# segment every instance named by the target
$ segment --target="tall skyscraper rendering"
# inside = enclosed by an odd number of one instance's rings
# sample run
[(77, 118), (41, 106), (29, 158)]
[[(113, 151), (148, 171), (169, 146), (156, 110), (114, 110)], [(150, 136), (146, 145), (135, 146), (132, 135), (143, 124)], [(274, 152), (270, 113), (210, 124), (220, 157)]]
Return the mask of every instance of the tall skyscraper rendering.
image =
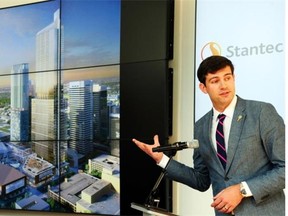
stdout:
[(37, 98), (40, 99), (55, 98), (55, 88), (57, 81), (57, 71), (60, 67), (59, 63), (60, 55), (60, 10), (58, 9), (54, 14), (54, 21), (49, 25), (44, 28), (37, 33), (36, 38), (36, 71), (41, 71), (41, 73), (37, 74), (36, 81), (36, 90)]
[(60, 143), (60, 140), (65, 140), (64, 126), (65, 128), (65, 120), (64, 116), (61, 112), (61, 97), (60, 90), (61, 86), (57, 85), (57, 78), (61, 74), (59, 62), (61, 49), (60, 44), (60, 32), (61, 28), (60, 23), (60, 13), (58, 9), (54, 14), (54, 18), (53, 22), (38, 32), (36, 36), (36, 71), (42, 73), (37, 73), (35, 81), (36, 89), (36, 95), (32, 102), (31, 108), (32, 114), (31, 136), (33, 143), (32, 147), (37, 155), (52, 163), (57, 164), (58, 160), (58, 155), (63, 161), (65, 156), (65, 151), (60, 151), (60, 148), (65, 148), (64, 143)]
[(90, 153), (93, 149), (93, 117), (92, 119), (93, 113), (93, 81), (89, 80), (83, 81), (75, 81), (69, 83), (69, 101), (70, 115), (69, 113), (70, 119), (70, 139), (69, 148), (76, 150), (80, 154), (84, 156)]
[[(110, 151), (111, 155), (119, 157), (120, 155), (120, 116), (119, 111), (116, 112), (110, 111), (110, 140), (111, 138), (110, 145)], [(110, 107), (111, 109), (115, 109), (119, 108), (115, 106), (114, 107)]]
[(107, 101), (107, 88), (106, 86), (102, 86), (98, 84), (94, 84), (93, 87), (93, 139), (96, 141), (107, 141), (107, 140), (109, 136), (109, 113)]
[(11, 116), (10, 139), (11, 141), (20, 142), (28, 141), (30, 137), (30, 127), (29, 94), (29, 76), (28, 74), (29, 70), (29, 66), (26, 62), (22, 64), (18, 64), (13, 66), (11, 72)]

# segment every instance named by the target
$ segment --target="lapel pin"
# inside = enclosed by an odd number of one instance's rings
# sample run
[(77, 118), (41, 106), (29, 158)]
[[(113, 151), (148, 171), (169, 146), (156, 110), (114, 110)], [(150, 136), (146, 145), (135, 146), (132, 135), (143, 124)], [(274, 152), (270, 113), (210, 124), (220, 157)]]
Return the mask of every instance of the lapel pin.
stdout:
[(242, 119), (242, 115), (239, 115), (237, 119), (237, 123), (238, 122)]

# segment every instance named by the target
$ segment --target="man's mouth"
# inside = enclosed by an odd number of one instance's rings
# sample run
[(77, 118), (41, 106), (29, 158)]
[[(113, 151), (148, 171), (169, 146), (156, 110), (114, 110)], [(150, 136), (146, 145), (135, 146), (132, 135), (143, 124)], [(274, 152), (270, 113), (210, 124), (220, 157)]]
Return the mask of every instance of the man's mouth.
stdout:
[(225, 92), (220, 93), (220, 96), (224, 96), (224, 97), (228, 96), (230, 92), (229, 91), (225, 91)]

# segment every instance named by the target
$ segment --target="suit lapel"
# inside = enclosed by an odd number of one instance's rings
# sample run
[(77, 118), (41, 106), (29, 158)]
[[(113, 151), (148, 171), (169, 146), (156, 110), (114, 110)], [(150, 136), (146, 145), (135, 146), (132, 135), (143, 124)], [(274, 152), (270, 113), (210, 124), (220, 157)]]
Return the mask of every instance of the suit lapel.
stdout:
[(245, 112), (245, 101), (242, 99), (238, 97), (237, 103), (235, 109), (232, 120), (228, 144), (227, 160), (227, 164), (226, 168), (227, 172), (228, 172), (232, 162), (233, 162), (238, 145), (241, 135), (246, 116)]

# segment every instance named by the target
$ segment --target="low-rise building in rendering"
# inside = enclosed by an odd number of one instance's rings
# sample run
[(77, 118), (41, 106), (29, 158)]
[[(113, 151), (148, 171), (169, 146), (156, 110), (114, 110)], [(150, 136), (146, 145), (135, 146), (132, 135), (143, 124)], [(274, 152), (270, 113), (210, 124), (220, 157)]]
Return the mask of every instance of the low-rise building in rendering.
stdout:
[(0, 169), (2, 174), (0, 176), (0, 197), (4, 197), (6, 198), (16, 196), (24, 190), (26, 186), (26, 176), (20, 172), (16, 169), (10, 166), (4, 164), (0, 164)]
[(59, 202), (64, 205), (69, 206), (74, 212), (83, 213), (91, 213), (100, 214), (102, 213), (114, 215), (120, 214), (120, 197), (113, 187), (111, 183), (105, 181), (84, 173), (79, 173), (69, 178), (66, 178), (64, 182), (60, 184), (60, 187), (48, 187), (48, 196)]
[(29, 210), (47, 211), (50, 210), (50, 207), (48, 203), (43, 200), (39, 197), (35, 195), (33, 195), (31, 196), (23, 199), (15, 203), (15, 207), (16, 209)]
[(29, 184), (34, 187), (37, 187), (50, 181), (55, 174), (55, 166), (52, 164), (42, 159), (35, 156), (32, 156), (28, 157), (23, 165), (23, 171), (27, 176)]
[(101, 179), (110, 182), (118, 193), (120, 193), (120, 162), (119, 157), (103, 154), (93, 159), (89, 159), (88, 164), (90, 174), (92, 171), (96, 171), (101, 172)]

